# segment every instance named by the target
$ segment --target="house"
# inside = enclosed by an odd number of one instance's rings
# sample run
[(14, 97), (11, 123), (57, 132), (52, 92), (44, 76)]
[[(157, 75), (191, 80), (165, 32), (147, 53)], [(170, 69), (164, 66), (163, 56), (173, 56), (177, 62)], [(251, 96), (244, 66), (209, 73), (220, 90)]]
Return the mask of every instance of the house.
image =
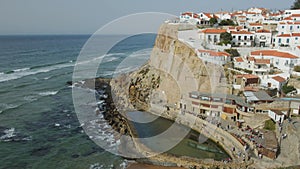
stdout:
[(247, 103), (254, 104), (266, 103), (270, 103), (274, 101), (274, 99), (269, 96), (265, 91), (261, 90), (256, 92), (248, 91), (244, 91), (244, 95), (246, 99)]
[(228, 12), (221, 12), (223, 11), (214, 13), (215, 17), (216, 16), (221, 20), (227, 20), (232, 19), (231, 14)]
[(295, 9), (297, 10), (285, 10), (283, 16), (284, 18), (289, 17), (296, 14), (300, 14), (300, 9)]
[(180, 20), (180, 22), (185, 23), (189, 23), (195, 25), (201, 24), (200, 23), (200, 19), (198, 14), (191, 12), (184, 12), (186, 13), (181, 13), (179, 18)]
[(295, 115), (299, 115), (300, 113), (300, 99), (298, 100), (291, 100), (290, 103), (290, 110), (291, 114)]
[(282, 111), (278, 110), (269, 110), (268, 115), (268, 116), (276, 122), (278, 122), (283, 123), (285, 116), (285, 115)]
[(250, 32), (246, 31), (233, 31), (231, 32), (232, 36), (232, 44), (236, 46), (240, 46), (249, 47), (253, 46), (254, 42), (254, 34)]
[(233, 61), (234, 65), (234, 68), (238, 68), (243, 69), (248, 66), (246, 64), (246, 63), (242, 57), (234, 57)]
[(210, 25), (210, 22), (209, 22), (211, 18), (214, 18), (213, 14), (202, 12), (198, 14), (199, 18), (201, 21), (200, 20), (200, 25)]
[(277, 26), (276, 30), (278, 31), (278, 35), (288, 34), (295, 33), (299, 33), (300, 31), (300, 22), (286, 21), (281, 21), (283, 22), (279, 22), (279, 24)]
[(256, 30), (255, 35), (255, 46), (262, 47), (270, 47), (272, 42), (272, 35), (271, 31), (264, 29), (258, 29), (260, 30)]
[(250, 23), (254, 23), (261, 22), (263, 19), (263, 17), (261, 13), (251, 12), (247, 12), (243, 13), (245, 14), (247, 22)]
[(263, 29), (263, 25), (260, 23), (249, 23), (247, 24), (248, 30), (248, 31), (253, 32), (257, 31), (258, 30)]
[(209, 43), (215, 43), (215, 44), (220, 42), (220, 37), (221, 33), (225, 33), (227, 31), (224, 29), (205, 29), (203, 30), (202, 30), (198, 33), (200, 33), (199, 37), (200, 35), (200, 40), (202, 40)]
[(282, 86), (286, 84), (287, 83), (287, 79), (279, 75), (274, 75), (276, 76), (266, 76), (261, 79), (261, 85), (270, 89), (277, 89), (278, 92), (281, 91)]
[(276, 36), (274, 41), (274, 45), (277, 46), (296, 46), (300, 45), (300, 31), (299, 33), (295, 33), (281, 34)]
[(259, 58), (262, 59), (270, 59), (270, 63), (275, 67), (285, 72), (289, 72), (293, 67), (299, 63), (299, 58), (293, 54), (276, 50), (260, 50), (256, 51), (252, 51), (250, 54), (257, 59)]
[(246, 87), (247, 86), (257, 86), (260, 82), (260, 78), (258, 76), (251, 74), (241, 74), (239, 75), (235, 75), (234, 78), (234, 84), (238, 85), (242, 85), (241, 86), (242, 89)]
[(206, 62), (215, 63), (213, 64), (223, 65), (230, 61), (230, 54), (226, 52), (220, 52), (209, 50), (197, 50), (196, 52), (199, 58)]

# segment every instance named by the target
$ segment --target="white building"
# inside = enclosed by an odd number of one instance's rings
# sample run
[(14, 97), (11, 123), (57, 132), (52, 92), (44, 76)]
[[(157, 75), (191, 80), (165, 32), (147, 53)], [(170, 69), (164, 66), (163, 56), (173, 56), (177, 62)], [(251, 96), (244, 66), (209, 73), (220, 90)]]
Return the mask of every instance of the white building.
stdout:
[(286, 34), (295, 33), (299, 33), (300, 31), (300, 22), (293, 22), (289, 21), (287, 22), (279, 22), (279, 24), (277, 26), (278, 35)]
[(269, 76), (264, 76), (261, 80), (261, 85), (268, 88), (273, 89), (277, 89), (277, 91), (281, 91), (282, 86), (286, 84), (288, 80), (283, 77), (279, 75), (271, 76), (271, 75)]
[(235, 57), (234, 60), (234, 67), (237, 68), (244, 69), (252, 71), (252, 74), (259, 75), (267, 75), (270, 71), (270, 59), (257, 59), (253, 57), (241, 58), (243, 57)]
[(300, 9), (296, 9), (298, 10), (285, 10), (283, 16), (284, 18), (289, 17), (295, 14), (300, 14)]
[(290, 47), (299, 46), (300, 44), (300, 33), (291, 33), (287, 34), (284, 34), (278, 35), (274, 38), (274, 42), (273, 42), (275, 46), (292, 46)]
[(230, 54), (226, 52), (220, 52), (209, 50), (197, 50), (196, 52), (199, 58), (206, 62), (215, 63), (213, 64), (223, 65), (230, 61)]
[(264, 29), (260, 29), (256, 31), (255, 34), (255, 46), (262, 47), (270, 47), (272, 42), (272, 35), (271, 31)]
[(180, 20), (180, 22), (185, 23), (189, 23), (195, 25), (200, 24), (201, 19), (200, 21), (198, 14), (191, 12), (184, 12), (186, 13), (182, 13), (179, 18)]
[[(283, 123), (285, 116), (285, 115), (282, 111), (274, 110), (269, 110), (268, 114), (271, 119), (272, 119), (276, 122), (278, 122)], [(287, 113), (286, 111), (285, 113)]]
[(247, 24), (248, 30), (248, 31), (253, 32), (257, 31), (258, 30), (263, 29), (263, 25), (260, 23), (249, 23)]
[(231, 14), (228, 12), (218, 12), (214, 14), (216, 15), (214, 16), (216, 16), (221, 20), (227, 20), (232, 19)]
[(254, 42), (254, 34), (250, 32), (246, 31), (235, 31), (231, 32), (233, 40), (232, 38), (232, 44), (236, 46), (246, 46), (248, 47), (253, 46)]
[(299, 62), (299, 57), (287, 52), (284, 52), (276, 50), (259, 50), (257, 51), (253, 51), (251, 52), (251, 56), (255, 57), (257, 60), (257, 58), (264, 59), (270, 59), (271, 64), (281, 70), (285, 72), (290, 72), (293, 68), (295, 64), (296, 66)]
[(199, 36), (200, 40), (204, 41), (208, 43), (215, 43), (215, 44), (220, 42), (220, 37), (221, 33), (225, 33), (227, 31), (224, 29), (206, 29), (199, 31)]

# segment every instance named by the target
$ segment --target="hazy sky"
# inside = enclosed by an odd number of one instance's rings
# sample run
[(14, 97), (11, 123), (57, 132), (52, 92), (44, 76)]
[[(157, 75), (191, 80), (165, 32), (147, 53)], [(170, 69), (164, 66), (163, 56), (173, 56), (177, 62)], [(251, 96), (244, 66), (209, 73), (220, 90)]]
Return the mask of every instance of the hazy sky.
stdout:
[(290, 7), (295, 0), (0, 0), (0, 34), (83, 34), (90, 34), (95, 32), (102, 26), (111, 21), (120, 17), (130, 14), (144, 12), (162, 12), (176, 15), (184, 11), (207, 12), (223, 10), (230, 11), (233, 9), (245, 9), (251, 7), (264, 7), (272, 9), (286, 9)]

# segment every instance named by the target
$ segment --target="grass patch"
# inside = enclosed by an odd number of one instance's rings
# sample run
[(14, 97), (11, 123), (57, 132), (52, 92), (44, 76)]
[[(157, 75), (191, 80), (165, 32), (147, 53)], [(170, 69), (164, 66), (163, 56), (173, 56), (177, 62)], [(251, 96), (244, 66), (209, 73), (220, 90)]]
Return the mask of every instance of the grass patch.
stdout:
[(270, 119), (266, 121), (265, 120), (265, 124), (264, 129), (274, 131), (275, 129), (275, 122), (272, 120)]

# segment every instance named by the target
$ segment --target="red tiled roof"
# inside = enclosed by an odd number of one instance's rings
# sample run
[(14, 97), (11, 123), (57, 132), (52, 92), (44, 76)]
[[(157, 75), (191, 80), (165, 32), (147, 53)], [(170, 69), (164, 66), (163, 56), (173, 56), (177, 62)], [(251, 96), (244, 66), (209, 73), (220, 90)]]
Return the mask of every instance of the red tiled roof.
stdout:
[(211, 57), (212, 56), (230, 56), (230, 54), (226, 52), (218, 52), (210, 50), (197, 50), (201, 53), (209, 53)]
[(253, 34), (253, 33), (246, 31), (232, 31), (231, 34)]
[(254, 60), (255, 64), (270, 64), (270, 59), (256, 59)]
[(236, 57), (234, 58), (236, 62), (243, 62), (244, 61), (242, 57)]
[(244, 78), (249, 79), (253, 79), (260, 78), (256, 75), (250, 74), (239, 74), (241, 75), (236, 75), (237, 78)]
[(253, 57), (248, 57), (248, 61), (254, 61), (256, 59)]
[(209, 13), (202, 13), (209, 18), (212, 18), (211, 14)]
[(260, 23), (251, 23), (248, 25), (253, 26), (262, 26), (262, 24)]
[(271, 33), (271, 31), (264, 29), (260, 29), (255, 32), (257, 33)]
[(294, 59), (298, 58), (298, 57), (292, 54), (286, 52), (282, 52), (275, 50), (261, 50), (257, 51), (253, 51), (252, 50), (251, 55), (255, 55), (260, 56), (258, 55), (267, 56), (272, 56), (284, 58), (289, 58)]
[(276, 36), (279, 37), (299, 37), (300, 35), (300, 33), (293, 33), (291, 34), (283, 34)]
[(292, 20), (292, 18), (291, 17), (287, 17), (282, 20)]
[(291, 17), (300, 17), (300, 14), (292, 14)]
[(206, 29), (201, 32), (205, 33), (214, 34), (219, 34), (224, 33), (227, 31), (224, 29)]
[(271, 78), (281, 83), (286, 81), (287, 80), (280, 76), (276, 76)]

